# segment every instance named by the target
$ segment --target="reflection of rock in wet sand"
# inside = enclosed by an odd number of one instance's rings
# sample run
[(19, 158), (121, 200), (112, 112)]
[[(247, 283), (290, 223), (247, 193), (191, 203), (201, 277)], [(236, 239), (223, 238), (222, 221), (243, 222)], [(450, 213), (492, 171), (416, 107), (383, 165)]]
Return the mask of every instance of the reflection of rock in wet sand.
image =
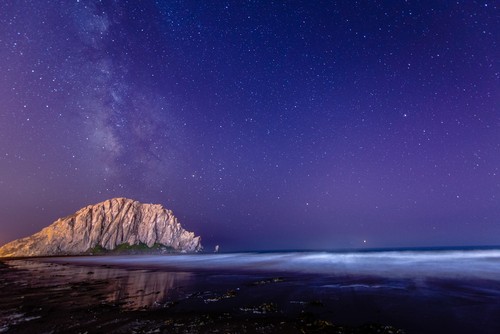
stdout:
[(166, 301), (170, 290), (171, 290), (181, 283), (189, 279), (190, 274), (186, 273), (165, 272), (133, 271), (124, 276), (120, 276), (119, 272), (115, 274), (117, 278), (113, 280), (110, 286), (110, 292), (107, 296), (107, 301), (115, 303), (123, 303), (122, 306), (128, 309), (135, 309), (159, 305)]
[(72, 282), (91, 281), (98, 281), (103, 282), (105, 294), (103, 297), (106, 302), (120, 305), (123, 308), (131, 310), (141, 308), (159, 306), (167, 300), (170, 291), (183, 284), (192, 277), (190, 273), (176, 272), (159, 272), (144, 270), (127, 270), (118, 268), (102, 267), (87, 267), (73, 266), (65, 264), (43, 263), (32, 261), (17, 260), (8, 262), (10, 266), (23, 270), (27, 270), (33, 273), (38, 279), (37, 286), (41, 288), (48, 286), (61, 285)]

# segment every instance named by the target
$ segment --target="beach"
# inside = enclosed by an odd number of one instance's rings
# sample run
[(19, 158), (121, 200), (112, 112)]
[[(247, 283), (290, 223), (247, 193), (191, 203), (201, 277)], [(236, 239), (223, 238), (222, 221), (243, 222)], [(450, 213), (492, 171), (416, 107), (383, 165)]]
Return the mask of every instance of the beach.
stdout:
[[(500, 284), (494, 280), (475, 277), (409, 277), (405, 275), (369, 275), (365, 272), (354, 274), (346, 269), (338, 274), (276, 267), (270, 269), (277, 257), (255, 254), (234, 257), (222, 254), (206, 256), (197, 255), (108, 257), (73, 257), (18, 259), (2, 259), (0, 263), (0, 332), (12, 333), (267, 333), (500, 333), (500, 300)], [(299, 256), (288, 255), (281, 260), (290, 262)], [(192, 263), (186, 266), (175, 265), (179, 261)], [(268, 265), (254, 262), (263, 258)], [(245, 264), (230, 265), (238, 259)]]

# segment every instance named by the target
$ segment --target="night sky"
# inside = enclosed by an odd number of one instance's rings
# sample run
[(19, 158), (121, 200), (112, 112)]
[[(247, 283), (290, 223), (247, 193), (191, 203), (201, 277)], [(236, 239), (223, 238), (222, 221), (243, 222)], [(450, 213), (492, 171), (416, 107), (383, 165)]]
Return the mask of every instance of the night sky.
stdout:
[(84, 206), (115, 197), (127, 197), (148, 203), (160, 203), (172, 210), (185, 228), (201, 236), (207, 249), (221, 243), (221, 250), (322, 249), (478, 245), (500, 245), (500, 15), (497, 1), (351, 1), (159, 1), (4, 1), (0, 2), (0, 244), (33, 233)]

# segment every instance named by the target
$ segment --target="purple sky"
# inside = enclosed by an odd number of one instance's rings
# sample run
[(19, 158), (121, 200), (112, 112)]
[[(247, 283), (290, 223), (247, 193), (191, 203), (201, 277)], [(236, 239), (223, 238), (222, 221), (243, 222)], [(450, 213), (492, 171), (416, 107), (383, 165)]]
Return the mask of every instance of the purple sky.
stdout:
[(2, 1), (0, 12), (0, 244), (33, 233), (84, 206), (115, 197), (128, 197), (144, 202), (160, 203), (173, 210), (184, 227), (201, 235), (205, 245), (222, 244), (222, 250), (279, 249), (319, 249), (500, 244), (500, 50), (499, 46), (500, 16), (497, 1), (344, 1), (337, 5), (329, 1), (274, 2), (270, 1), (142, 1), (74, 1)]

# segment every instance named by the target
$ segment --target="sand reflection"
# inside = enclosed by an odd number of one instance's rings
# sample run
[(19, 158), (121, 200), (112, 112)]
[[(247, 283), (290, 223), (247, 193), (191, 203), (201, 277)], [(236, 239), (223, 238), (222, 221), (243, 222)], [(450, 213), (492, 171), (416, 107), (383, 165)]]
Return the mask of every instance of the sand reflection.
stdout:
[[(78, 266), (66, 264), (58, 264), (27, 260), (13, 260), (7, 262), (10, 267), (20, 270), (28, 271), (37, 278), (36, 282), (30, 281), (30, 287), (47, 288), (58, 288), (64, 289), (69, 284), (84, 284), (93, 290), (94, 295), (98, 295), (102, 302), (118, 305), (124, 309), (133, 310), (145, 308), (163, 307), (168, 301), (170, 294), (174, 293), (187, 284), (192, 279), (192, 274), (184, 272), (174, 272), (143, 270), (132, 270), (102, 266), (97, 267), (89, 266)], [(23, 285), (22, 280), (19, 284)]]
[[(141, 270), (137, 271), (126, 271), (126, 275), (123, 275), (123, 270), (116, 270), (119, 272), (108, 273), (108, 278), (103, 278), (112, 280), (106, 298), (108, 302), (121, 304), (124, 308), (131, 309), (136, 309), (154, 307), (161, 307), (168, 299), (170, 292), (178, 288), (192, 276), (188, 273), (168, 272), (154, 272)], [(100, 279), (98, 274), (96, 277)]]

